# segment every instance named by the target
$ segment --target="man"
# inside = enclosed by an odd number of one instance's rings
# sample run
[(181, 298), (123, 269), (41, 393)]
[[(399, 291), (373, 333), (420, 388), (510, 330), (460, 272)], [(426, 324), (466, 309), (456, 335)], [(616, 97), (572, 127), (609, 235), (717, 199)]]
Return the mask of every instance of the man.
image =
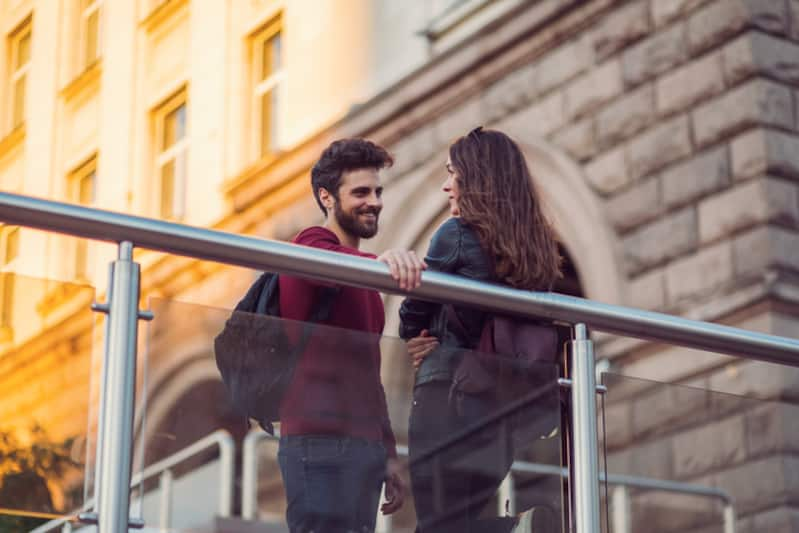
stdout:
[[(374, 531), (381, 486), (385, 480), (386, 501), (380, 510), (390, 515), (403, 505), (404, 489), (398, 470), (394, 437), (389, 421), (384, 391), (381, 383), (379, 338), (384, 326), (384, 309), (377, 291), (342, 286), (332, 302), (329, 319), (316, 327), (300, 360), (280, 408), (281, 438), (278, 456), (287, 498), (287, 522), (292, 532), (326, 532)], [(384, 261), (402, 289), (410, 290), (419, 285), (424, 264), (411, 252), (392, 250), (377, 257), (359, 250), (360, 240), (376, 236), (382, 204), (381, 170), (394, 164), (392, 158), (382, 147), (364, 139), (344, 139), (332, 143), (323, 153), (311, 172), (313, 193), (326, 218), (324, 225), (305, 229), (294, 239), (293, 243)], [(281, 317), (306, 322), (318, 298), (318, 289), (329, 284), (282, 275), (279, 279)]]

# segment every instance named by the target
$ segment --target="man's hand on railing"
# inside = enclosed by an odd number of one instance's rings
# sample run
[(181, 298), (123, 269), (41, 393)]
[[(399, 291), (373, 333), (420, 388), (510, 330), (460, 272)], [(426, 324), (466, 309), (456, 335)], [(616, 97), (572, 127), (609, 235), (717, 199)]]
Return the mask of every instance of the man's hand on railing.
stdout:
[(385, 497), (386, 501), (382, 504), (380, 509), (383, 515), (389, 515), (399, 510), (403, 506), (407, 488), (403, 479), (400, 475), (401, 466), (397, 458), (388, 458), (386, 468), (385, 491)]
[(427, 268), (427, 264), (422, 260), (418, 258), (415, 252), (401, 249), (391, 249), (378, 256), (378, 260), (388, 265), (392, 278), (399, 283), (400, 289), (409, 291), (414, 289), (420, 285), (422, 272)]

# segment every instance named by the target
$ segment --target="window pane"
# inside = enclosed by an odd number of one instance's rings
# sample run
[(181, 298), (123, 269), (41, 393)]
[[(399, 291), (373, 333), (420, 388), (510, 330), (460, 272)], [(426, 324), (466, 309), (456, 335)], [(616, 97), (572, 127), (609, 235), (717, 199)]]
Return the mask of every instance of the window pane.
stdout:
[(273, 143), (273, 118), (274, 114), (273, 101), (273, 95), (277, 92), (273, 89), (260, 96), (261, 116), (261, 156), (272, 153)]
[(14, 260), (18, 255), (19, 249), (19, 229), (15, 229), (8, 232), (6, 239), (6, 247), (4, 255), (4, 264), (7, 264)]
[(25, 116), (26, 76), (22, 75), (14, 84), (13, 91), (12, 129), (19, 126), (24, 122)]
[(176, 139), (180, 140), (184, 138), (186, 134), (186, 108), (185, 104), (183, 104), (175, 110), (176, 116)]
[(16, 70), (25, 65), (29, 61), (30, 55), (30, 46), (31, 34), (29, 30), (25, 30), (24, 34), (20, 36), (17, 46), (17, 53), (15, 69)]
[(85, 45), (85, 65), (89, 66), (97, 59), (99, 18), (99, 9), (94, 11), (87, 17), (86, 22), (85, 36), (86, 40)]
[(161, 171), (160, 209), (162, 218), (172, 218), (174, 214), (174, 210), (175, 174), (175, 164), (174, 160), (170, 160), (162, 166)]
[(163, 150), (167, 149), (185, 136), (186, 124), (185, 104), (182, 104), (166, 115), (164, 119)]
[(95, 183), (96, 173), (93, 169), (91, 172), (80, 178), (78, 185), (78, 202), (83, 205), (89, 205), (95, 202)]
[(281, 57), (282, 53), (282, 41), (281, 34), (277, 33), (272, 39), (272, 72), (279, 70), (282, 66), (282, 61)]
[(75, 259), (75, 277), (85, 279), (87, 276), (88, 250), (88, 242), (82, 239), (76, 242)]
[(14, 275), (9, 273), (0, 274), (0, 287), (2, 290), (2, 307), (0, 310), (0, 326), (9, 327), (11, 326), (14, 302)]
[(174, 162), (173, 201), (173, 218), (182, 218), (185, 210), (185, 203), (187, 176), (187, 160), (188, 150), (183, 148), (176, 156)]
[(281, 38), (280, 33), (278, 33), (264, 41), (262, 51), (261, 80), (262, 81), (266, 79), (280, 68), (281, 64)]

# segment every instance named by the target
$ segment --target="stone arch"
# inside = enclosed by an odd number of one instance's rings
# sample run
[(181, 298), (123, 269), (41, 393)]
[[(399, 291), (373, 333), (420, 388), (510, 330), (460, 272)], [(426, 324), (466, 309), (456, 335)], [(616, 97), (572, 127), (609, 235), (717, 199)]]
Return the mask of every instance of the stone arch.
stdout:
[[(601, 201), (587, 184), (581, 167), (558, 148), (541, 139), (526, 138), (520, 143), (550, 217), (576, 269), (585, 297), (610, 304), (622, 304), (625, 300), (619, 240), (604, 216)], [(441, 221), (445, 220), (447, 205), (445, 197), (439, 190), (444, 178), (443, 163), (448, 155), (443, 151), (431, 160), (406, 176), (387, 185), (387, 200), (395, 190), (403, 196), (401, 201), (388, 201), (382, 217), (383, 225), (379, 237), (370, 245), (375, 251), (392, 247), (409, 248), (424, 253), (431, 234)], [(399, 323), (396, 314), (401, 298), (387, 295), (386, 300), (386, 333), (393, 336)]]
[(621, 245), (614, 230), (607, 221), (601, 201), (588, 185), (581, 167), (558, 148), (541, 139), (526, 139), (520, 145), (525, 155), (550, 217), (566, 249), (574, 262), (586, 298), (612, 304), (623, 304), (625, 300)]
[(134, 465), (138, 468), (144, 466), (143, 461), (151, 463), (178, 451), (217, 429), (227, 429), (235, 434), (236, 430), (244, 428), (243, 417), (235, 417), (231, 407), (212, 354), (207, 345), (200, 348), (190, 347), (180, 354), (174, 354), (174, 358), (153, 376), (142, 404), (138, 410), (134, 428), (135, 434)]

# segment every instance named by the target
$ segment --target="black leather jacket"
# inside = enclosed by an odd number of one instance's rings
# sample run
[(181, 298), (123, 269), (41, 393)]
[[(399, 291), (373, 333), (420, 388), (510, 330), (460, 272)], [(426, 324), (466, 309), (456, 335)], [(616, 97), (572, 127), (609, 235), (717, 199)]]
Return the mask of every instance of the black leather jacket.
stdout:
[[(403, 339), (408, 339), (419, 335), (423, 329), (428, 329), (431, 335), (439, 339), (440, 347), (425, 358), (416, 374), (416, 386), (433, 381), (450, 381), (459, 357), (460, 348), (473, 349), (478, 343), (486, 313), (482, 311), (460, 306), (453, 307), (463, 328), (451, 323), (441, 304), (405, 298), (399, 311), (401, 322), (399, 333)], [(450, 218), (439, 227), (432, 239), (425, 260), (430, 270), (459, 275), (482, 281), (496, 281), (492, 262), (481, 246), (474, 230), (458, 218)]]

